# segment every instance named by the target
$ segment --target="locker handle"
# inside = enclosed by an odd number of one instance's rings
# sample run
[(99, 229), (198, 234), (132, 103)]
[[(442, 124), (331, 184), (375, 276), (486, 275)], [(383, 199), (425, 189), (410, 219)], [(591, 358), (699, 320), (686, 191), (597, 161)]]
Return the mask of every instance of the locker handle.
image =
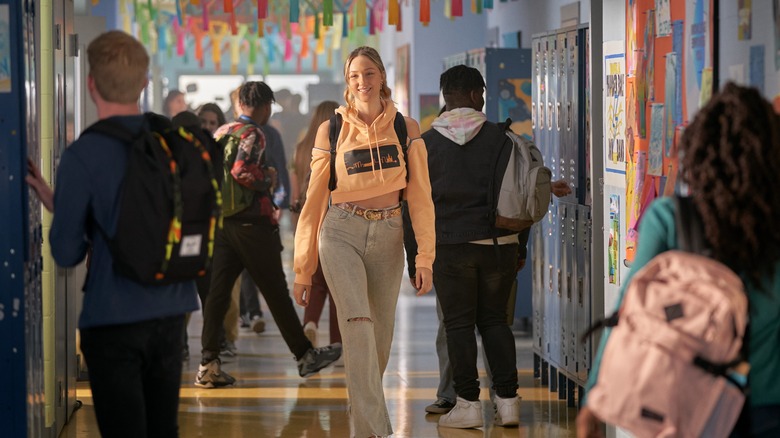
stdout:
[(571, 293), (572, 285), (572, 278), (571, 273), (567, 274), (567, 298), (570, 303), (572, 300), (572, 291)]
[(548, 275), (549, 281), (549, 290), (552, 294), (553, 286), (553, 266), (551, 265), (549, 265), (549, 277)]
[(556, 127), (557, 131), (561, 132), (561, 104), (560, 102), (556, 102)]
[(581, 307), (583, 306), (583, 278), (579, 276), (578, 281), (578, 302)]
[(571, 131), (572, 127), (572, 116), (571, 112), (572, 108), (571, 102), (570, 102), (568, 103), (567, 104), (567, 131)]
[(552, 120), (553, 114), (552, 116), (553, 111), (553, 107), (552, 102), (548, 102), (547, 109), (547, 122), (548, 130), (552, 130)]
[(562, 294), (562, 289), (561, 291), (562, 285), (562, 273), (560, 269), (557, 270), (558, 278), (558, 295), (561, 296)]
[(532, 102), (532, 119), (531, 117), (532, 125), (532, 129), (536, 129), (536, 124), (537, 126), (536, 119), (537, 116), (536, 111), (536, 103), (534, 102)]

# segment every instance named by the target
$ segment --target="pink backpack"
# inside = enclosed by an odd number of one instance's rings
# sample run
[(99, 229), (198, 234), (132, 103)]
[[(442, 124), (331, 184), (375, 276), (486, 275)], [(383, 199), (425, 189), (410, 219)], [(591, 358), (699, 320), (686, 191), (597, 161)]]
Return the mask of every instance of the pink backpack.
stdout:
[[(628, 431), (638, 437), (728, 437), (739, 416), (745, 401), (743, 389), (732, 377), (731, 370), (743, 361), (743, 338), (747, 327), (748, 303), (742, 281), (731, 269), (712, 259), (688, 252), (673, 250), (657, 255), (631, 279), (620, 310), (606, 325), (614, 325), (604, 350), (596, 385), (589, 391), (587, 405), (601, 419)], [(678, 234), (685, 234), (678, 224)]]

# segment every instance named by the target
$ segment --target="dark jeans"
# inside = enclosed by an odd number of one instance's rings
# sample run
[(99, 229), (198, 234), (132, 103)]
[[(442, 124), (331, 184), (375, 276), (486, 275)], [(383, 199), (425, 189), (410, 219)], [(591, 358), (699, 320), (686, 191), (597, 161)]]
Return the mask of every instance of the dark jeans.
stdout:
[(240, 315), (248, 315), (250, 319), (256, 316), (263, 316), (258, 295), (259, 290), (246, 269), (241, 273), (240, 286), (240, 292), (239, 309)]
[(101, 435), (105, 437), (178, 437), (178, 408), (182, 369), (182, 333), (185, 315), (171, 317), (130, 324), (84, 329), (80, 331), (82, 349), (87, 364), (96, 417)]
[(288, 290), (281, 257), (281, 243), (278, 227), (270, 224), (268, 218), (261, 218), (255, 221), (226, 219), (223, 223), (223, 228), (217, 232), (211, 274), (211, 285), (204, 307), (204, 319), (202, 337), (203, 360), (207, 361), (219, 356), (224, 319), (231, 300), (232, 287), (243, 269), (247, 269), (263, 295), (276, 324), (289, 348), (296, 358), (301, 358), (312, 346), (304, 334)]
[(318, 326), (326, 300), (329, 302), (329, 334), (331, 343), (342, 342), (341, 333), (338, 324), (337, 310), (333, 299), (323, 273), (321, 264), (318, 264), (317, 270), (312, 277), (312, 285), (309, 294), (309, 303), (305, 309), (303, 321), (304, 325), (309, 322), (313, 322)]
[(477, 347), (475, 325), (479, 330), (493, 377), (493, 387), (501, 398), (515, 397), (518, 386), (514, 337), (507, 323), (507, 305), (512, 285), (515, 279), (518, 245), (500, 245), (496, 257), (496, 248), (491, 245), (466, 244), (437, 245), (434, 267), (434, 284), (441, 307), (447, 340), (447, 348), (452, 366), (455, 391), (459, 397), (472, 401), (479, 400), (479, 386), (477, 364)]
[(730, 437), (731, 438), (773, 438), (780, 437), (780, 405), (770, 405), (742, 409), (742, 413), (735, 428)]

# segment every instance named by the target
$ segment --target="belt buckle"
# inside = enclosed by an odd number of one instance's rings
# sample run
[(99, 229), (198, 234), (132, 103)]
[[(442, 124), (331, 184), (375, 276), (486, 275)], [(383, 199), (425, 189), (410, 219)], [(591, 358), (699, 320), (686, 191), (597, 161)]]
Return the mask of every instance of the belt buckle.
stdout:
[(371, 220), (373, 221), (382, 219), (382, 216), (383, 212), (378, 210), (374, 210), (368, 209), (364, 211), (364, 216), (367, 220)]

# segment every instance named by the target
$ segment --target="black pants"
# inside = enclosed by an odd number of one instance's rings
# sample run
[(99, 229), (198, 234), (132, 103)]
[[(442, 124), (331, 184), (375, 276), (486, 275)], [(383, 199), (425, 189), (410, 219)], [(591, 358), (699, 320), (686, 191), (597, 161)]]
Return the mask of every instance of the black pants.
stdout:
[(224, 318), (230, 303), (232, 287), (242, 271), (246, 269), (261, 291), (277, 326), (289, 348), (296, 358), (302, 357), (312, 346), (305, 336), (288, 290), (281, 257), (281, 243), (278, 227), (270, 224), (268, 218), (261, 218), (255, 221), (248, 221), (226, 218), (223, 223), (223, 229), (217, 232), (211, 272), (211, 285), (204, 307), (204, 319), (202, 335), (203, 360), (209, 360), (218, 357)]
[(85, 329), (81, 330), (81, 347), (87, 363), (96, 416), (101, 435), (105, 437), (178, 437), (178, 408), (182, 369), (182, 332), (184, 325), (184, 315), (131, 324)]
[(518, 386), (514, 337), (507, 323), (507, 305), (512, 285), (515, 279), (518, 245), (500, 245), (496, 257), (496, 248), (491, 245), (467, 244), (437, 245), (434, 266), (434, 284), (441, 307), (447, 338), (447, 348), (452, 367), (455, 391), (459, 397), (472, 401), (479, 400), (479, 386), (477, 364), (477, 347), (475, 325), (479, 330), (493, 378), (493, 387), (501, 398), (515, 397)]

